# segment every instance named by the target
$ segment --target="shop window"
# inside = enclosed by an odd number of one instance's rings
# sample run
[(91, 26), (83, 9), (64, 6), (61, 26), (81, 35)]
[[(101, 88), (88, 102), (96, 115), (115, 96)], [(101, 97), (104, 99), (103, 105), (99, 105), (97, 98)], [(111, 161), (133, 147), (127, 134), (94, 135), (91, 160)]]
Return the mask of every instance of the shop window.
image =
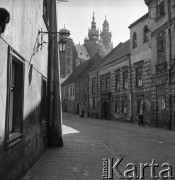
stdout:
[(158, 64), (160, 64), (166, 60), (166, 58), (165, 51), (166, 53), (165, 49), (166, 37), (166, 35), (164, 31), (160, 33), (157, 38), (157, 46), (158, 60)]
[(143, 42), (147, 42), (149, 39), (149, 33), (148, 26), (146, 25), (143, 30)]
[(134, 32), (132, 40), (132, 47), (135, 48), (137, 47), (137, 36), (136, 32)]
[(141, 67), (137, 67), (136, 70), (136, 85), (137, 87), (141, 87), (142, 85), (142, 68)]
[(10, 145), (9, 143), (13, 142), (12, 144), (21, 137), (23, 128), (23, 104), (24, 84), (24, 61), (22, 57), (15, 51), (10, 48), (9, 46), (8, 70), (8, 82), (7, 91), (7, 95), (6, 122), (6, 138), (8, 145)]

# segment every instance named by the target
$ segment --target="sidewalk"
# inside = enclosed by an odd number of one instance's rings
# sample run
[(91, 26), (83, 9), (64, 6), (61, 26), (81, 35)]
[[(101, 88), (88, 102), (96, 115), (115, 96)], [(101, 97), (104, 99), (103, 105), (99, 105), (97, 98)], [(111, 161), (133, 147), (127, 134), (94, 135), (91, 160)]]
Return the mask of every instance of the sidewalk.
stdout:
[(32, 168), (26, 175), (22, 180), (79, 180), (102, 180), (102, 159), (107, 157), (111, 158), (112, 156), (108, 150), (104, 145), (99, 142), (94, 140), (88, 136), (84, 136), (78, 131), (74, 129), (67, 126), (63, 126), (64, 136), (64, 146), (60, 148), (55, 148), (47, 149), (45, 153), (41, 158)]

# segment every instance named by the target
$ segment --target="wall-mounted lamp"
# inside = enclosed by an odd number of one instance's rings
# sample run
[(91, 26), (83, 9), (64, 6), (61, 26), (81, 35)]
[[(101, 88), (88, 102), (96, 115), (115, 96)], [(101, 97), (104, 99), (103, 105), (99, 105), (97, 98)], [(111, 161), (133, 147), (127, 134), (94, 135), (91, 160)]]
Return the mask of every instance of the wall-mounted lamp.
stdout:
[(8, 24), (10, 20), (10, 15), (8, 11), (4, 8), (0, 8), (0, 36), (2, 32), (3, 33), (5, 30), (7, 22)]
[(49, 34), (50, 35), (49, 40), (52, 41), (56, 38), (59, 37), (58, 45), (59, 47), (59, 51), (61, 52), (65, 52), (66, 48), (66, 41), (64, 41), (64, 36), (65, 38), (66, 33), (62, 32), (46, 32), (42, 31), (42, 28), (41, 31), (38, 32), (38, 36), (40, 36), (40, 44), (38, 40), (38, 44), (37, 47), (39, 48), (41, 45), (41, 51), (43, 46), (43, 45), (49, 42), (45, 41), (44, 40), (44, 36), (45, 34)]

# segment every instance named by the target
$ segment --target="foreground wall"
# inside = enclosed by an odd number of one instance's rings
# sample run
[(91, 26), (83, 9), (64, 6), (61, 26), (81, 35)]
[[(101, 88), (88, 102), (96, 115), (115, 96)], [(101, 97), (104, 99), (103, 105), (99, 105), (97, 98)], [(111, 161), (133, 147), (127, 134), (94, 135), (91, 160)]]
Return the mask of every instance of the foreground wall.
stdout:
[[(44, 150), (47, 143), (46, 128), (46, 119), (45, 108), (46, 90), (47, 64), (47, 46), (37, 49), (37, 42), (39, 39), (38, 34), (38, 30), (47, 31), (42, 17), (43, 13), (43, 1), (39, 0), (35, 1), (31, 0), (20, 0), (16, 1), (10, 0), (1, 0), (0, 7), (6, 8), (10, 15), (10, 21), (7, 25), (5, 32), (1, 34), (0, 43), (0, 113), (1, 115), (0, 122), (0, 179), (3, 180), (7, 179), (11, 180), (19, 179), (31, 166), (40, 156)], [(22, 108), (22, 112), (11, 112), (11, 106), (12, 98), (10, 92), (9, 78), (13, 79), (14, 74), (9, 75), (10, 66), (15, 58), (22, 64), (21, 76), (14, 81), (19, 83), (22, 87), (21, 95), (23, 94), (21, 102)], [(22, 120), (18, 123), (10, 124), (10, 117), (16, 114), (22, 113)], [(20, 109), (20, 102), (13, 105), (13, 109), (17, 111)], [(21, 77), (22, 81), (18, 82)], [(16, 105), (19, 107), (15, 109)]]

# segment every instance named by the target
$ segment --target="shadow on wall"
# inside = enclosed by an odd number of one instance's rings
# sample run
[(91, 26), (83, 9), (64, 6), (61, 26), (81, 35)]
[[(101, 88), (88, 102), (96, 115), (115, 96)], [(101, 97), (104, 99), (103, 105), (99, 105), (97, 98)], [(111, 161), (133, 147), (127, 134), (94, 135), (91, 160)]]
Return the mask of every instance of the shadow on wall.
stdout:
[(36, 108), (32, 110), (28, 116), (23, 120), (23, 132), (21, 141), (17, 143), (8, 149), (4, 147), (0, 149), (2, 149), (2, 150), (0, 158), (0, 180), (17, 180), (21, 178), (31, 167), (36, 161), (43, 153), (46, 148), (47, 144), (47, 127), (46, 120), (44, 124), (42, 122), (41, 105), (41, 102)]

